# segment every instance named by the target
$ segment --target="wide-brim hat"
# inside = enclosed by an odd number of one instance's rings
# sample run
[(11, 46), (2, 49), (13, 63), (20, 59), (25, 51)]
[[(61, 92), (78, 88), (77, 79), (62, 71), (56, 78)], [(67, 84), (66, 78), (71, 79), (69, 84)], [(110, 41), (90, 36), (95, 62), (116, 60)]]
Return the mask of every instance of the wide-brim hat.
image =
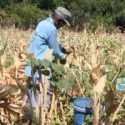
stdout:
[(60, 16), (61, 19), (69, 26), (70, 26), (70, 22), (71, 22), (72, 15), (70, 11), (63, 7), (58, 7), (55, 9), (55, 13), (59, 16)]

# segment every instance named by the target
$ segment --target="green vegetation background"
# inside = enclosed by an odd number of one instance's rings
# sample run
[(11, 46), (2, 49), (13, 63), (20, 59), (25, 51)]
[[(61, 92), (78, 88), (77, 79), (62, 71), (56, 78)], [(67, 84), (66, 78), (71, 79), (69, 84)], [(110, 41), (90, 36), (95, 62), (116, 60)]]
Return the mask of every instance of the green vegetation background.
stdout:
[(17, 27), (23, 28), (25, 29), (30, 28), (28, 27), (34, 28), (37, 23), (42, 19), (43, 19), (49, 15), (52, 9), (53, 11), (56, 6), (63, 6), (71, 10), (73, 14), (72, 26), (78, 29), (82, 29), (85, 27), (89, 29), (94, 30), (99, 26), (102, 25), (106, 28), (109, 29), (113, 29), (115, 25), (116, 26), (119, 26), (122, 31), (124, 30), (125, 26), (125, 0), (0, 0), (0, 24), (3, 26), (9, 26), (14, 25)]

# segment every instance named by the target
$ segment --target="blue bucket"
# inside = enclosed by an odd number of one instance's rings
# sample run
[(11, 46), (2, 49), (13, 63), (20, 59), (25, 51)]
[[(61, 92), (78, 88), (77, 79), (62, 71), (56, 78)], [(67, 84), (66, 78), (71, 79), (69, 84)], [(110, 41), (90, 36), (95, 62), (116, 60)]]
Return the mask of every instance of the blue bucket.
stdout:
[(75, 99), (74, 104), (74, 125), (82, 125), (85, 121), (85, 119), (86, 115), (92, 113), (91, 107), (92, 103), (92, 100), (90, 98), (86, 97), (83, 97)]
[(116, 86), (116, 90), (120, 92), (125, 92), (125, 78), (118, 78), (117, 81)]

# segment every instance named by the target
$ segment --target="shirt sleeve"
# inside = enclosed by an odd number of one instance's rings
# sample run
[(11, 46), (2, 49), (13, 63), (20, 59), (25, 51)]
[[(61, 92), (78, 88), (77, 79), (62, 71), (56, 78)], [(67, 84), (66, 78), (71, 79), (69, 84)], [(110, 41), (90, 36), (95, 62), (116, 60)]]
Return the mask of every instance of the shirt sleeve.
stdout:
[(57, 31), (55, 30), (53, 31), (51, 31), (49, 37), (48, 43), (50, 48), (53, 49), (54, 55), (59, 58), (62, 59), (66, 58), (65, 57), (64, 53), (61, 51), (60, 46), (57, 40)]

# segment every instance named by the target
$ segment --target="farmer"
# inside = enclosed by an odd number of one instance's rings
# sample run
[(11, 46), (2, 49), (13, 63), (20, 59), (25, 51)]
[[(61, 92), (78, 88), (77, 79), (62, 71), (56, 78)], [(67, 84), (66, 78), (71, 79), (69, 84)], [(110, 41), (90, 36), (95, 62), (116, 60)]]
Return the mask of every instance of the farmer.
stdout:
[[(61, 7), (59, 7), (55, 9), (51, 16), (44, 20), (40, 22), (37, 26), (32, 38), (32, 40), (28, 49), (28, 53), (30, 53), (34, 55), (35, 59), (42, 60), (44, 60), (46, 56), (46, 55), (51, 48), (53, 51), (53, 55), (60, 60), (61, 63), (65, 63), (66, 61), (66, 54), (70, 53), (69, 52), (69, 51), (65, 49), (58, 43), (57, 36), (58, 29), (65, 25), (70, 25), (70, 21), (72, 16), (70, 11), (65, 8)], [(30, 98), (31, 104), (33, 107), (37, 107), (37, 100), (35, 100), (35, 94), (34, 96), (33, 92), (31, 87), (29, 90), (28, 88), (28, 97)], [(32, 74), (31, 76), (32, 70), (31, 66), (26, 66), (25, 71), (25, 75), (28, 76), (28, 81), (27, 79), (28, 85), (32, 79)]]
[[(29, 54), (30, 53), (33, 53), (36, 59), (38, 59), (43, 60), (45, 56), (49, 49), (51, 49), (53, 50), (53, 54), (63, 63), (65, 63), (66, 59), (66, 56), (62, 50), (64, 50), (66, 54), (69, 51), (65, 49), (61, 47), (61, 46), (58, 42), (57, 37), (58, 29), (65, 25), (65, 24), (69, 26), (70, 25), (70, 21), (72, 16), (70, 11), (65, 8), (61, 7), (58, 7), (53, 13), (50, 17), (45, 20), (42, 21), (38, 24), (34, 33), (33, 36), (31, 43), (28, 49)], [(27, 76), (31, 76), (31, 68), (27, 67), (26, 70), (26, 74)]]

